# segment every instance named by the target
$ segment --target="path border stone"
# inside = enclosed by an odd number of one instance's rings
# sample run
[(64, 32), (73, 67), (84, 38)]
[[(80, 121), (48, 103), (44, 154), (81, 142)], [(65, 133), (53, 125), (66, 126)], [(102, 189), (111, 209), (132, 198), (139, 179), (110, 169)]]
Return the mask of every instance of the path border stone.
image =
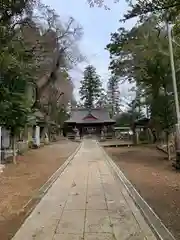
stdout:
[(103, 152), (107, 163), (113, 171), (117, 179), (121, 182), (133, 200), (135, 204), (141, 212), (145, 220), (150, 227), (153, 232), (158, 240), (176, 240), (174, 236), (172, 234), (166, 227), (161, 220), (148, 204), (137, 191), (133, 185), (131, 183), (125, 176), (123, 173), (110, 157), (99, 143), (97, 143)]
[(35, 194), (22, 208), (21, 212), (26, 212), (26, 217), (30, 214), (34, 207), (34, 205), (37, 205), (43, 197), (51, 187), (55, 181), (59, 178), (66, 168), (70, 163), (81, 147), (82, 143), (80, 143), (77, 147), (76, 149), (67, 159), (56, 171), (42, 186)]

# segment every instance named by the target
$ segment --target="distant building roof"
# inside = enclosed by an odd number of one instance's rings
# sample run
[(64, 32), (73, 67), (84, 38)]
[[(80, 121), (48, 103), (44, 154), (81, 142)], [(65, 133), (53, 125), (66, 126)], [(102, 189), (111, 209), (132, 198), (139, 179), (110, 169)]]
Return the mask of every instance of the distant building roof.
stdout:
[(109, 114), (107, 110), (105, 109), (99, 108), (91, 109), (90, 111), (86, 109), (78, 108), (76, 109), (72, 109), (71, 111), (71, 115), (70, 119), (65, 122), (68, 123), (115, 123), (115, 121), (111, 119)]

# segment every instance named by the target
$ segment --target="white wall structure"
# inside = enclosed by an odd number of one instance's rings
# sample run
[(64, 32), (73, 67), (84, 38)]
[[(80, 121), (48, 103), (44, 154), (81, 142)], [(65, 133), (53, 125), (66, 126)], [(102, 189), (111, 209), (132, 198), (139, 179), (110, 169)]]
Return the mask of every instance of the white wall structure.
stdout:
[(40, 127), (38, 126), (36, 126), (35, 131), (34, 143), (38, 148), (40, 145)]
[(11, 156), (12, 156), (12, 150), (10, 144), (10, 131), (6, 129), (5, 128), (0, 126), (0, 165), (2, 162), (2, 160), (4, 160)]
[(2, 127), (0, 125), (0, 165), (1, 163), (1, 152), (2, 154), (1, 149), (2, 149), (1, 146), (1, 135), (2, 135), (1, 131)]

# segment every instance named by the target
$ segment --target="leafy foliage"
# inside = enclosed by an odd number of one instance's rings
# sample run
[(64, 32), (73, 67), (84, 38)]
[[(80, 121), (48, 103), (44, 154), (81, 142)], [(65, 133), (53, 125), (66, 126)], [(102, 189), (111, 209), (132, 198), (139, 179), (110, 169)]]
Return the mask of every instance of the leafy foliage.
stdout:
[(100, 78), (96, 72), (96, 69), (92, 66), (90, 65), (86, 67), (84, 73), (84, 77), (81, 81), (80, 94), (82, 102), (83, 100), (84, 102), (84, 107), (88, 108), (93, 108), (100, 97), (102, 92), (102, 86)]
[(133, 123), (135, 120), (140, 118), (144, 116), (140, 113), (131, 109), (127, 109), (129, 110), (127, 112), (123, 112), (118, 115), (116, 119), (116, 126), (125, 127), (132, 127)]
[[(127, 81), (136, 83), (136, 85), (141, 91), (140, 97), (146, 97), (146, 104), (149, 105), (152, 120), (156, 126), (158, 125), (161, 129), (165, 130), (169, 129), (173, 126), (175, 118), (174, 118), (172, 81), (171, 80), (171, 72), (169, 56), (167, 53), (168, 49), (168, 43), (165, 26), (159, 23), (159, 20), (156, 16), (152, 15), (141, 24), (128, 31), (122, 28), (112, 35), (111, 43), (107, 47), (111, 55), (111, 59), (110, 69), (118, 76), (122, 77)], [(179, 60), (179, 50), (175, 48), (175, 57), (176, 69), (178, 69)], [(177, 77), (179, 80), (179, 74), (177, 71)]]
[(107, 93), (104, 91), (102, 91), (101, 95), (95, 105), (95, 107), (100, 108), (104, 108), (109, 109), (109, 101)]
[(25, 21), (24, 16), (25, 15), (29, 16), (27, 15), (31, 14), (33, 7), (36, 2), (35, 0), (26, 0), (18, 1), (20, 0), (11, 1), (7, 1), (3, 0), (1, 1), (0, 10), (0, 48), (6, 47), (9, 42), (10, 41), (11, 41), (14, 36), (16, 32), (16, 28)]
[(109, 105), (108, 103), (110, 110), (110, 115), (113, 116), (118, 114), (120, 110), (120, 99), (119, 82), (119, 78), (116, 76), (111, 76), (109, 80), (108, 81), (107, 91), (108, 101)]
[(138, 0), (134, 2), (130, 0), (126, 1), (129, 3), (130, 9), (124, 16), (124, 19), (122, 20), (127, 20), (136, 17), (140, 17), (140, 20), (146, 19), (148, 15), (152, 13), (158, 15), (160, 16), (158, 17), (166, 17), (167, 19), (172, 21), (173, 20), (179, 15), (180, 9), (180, 1), (178, 0), (143, 0), (145, 1)]
[[(20, 1), (2, 1), (0, 8), (0, 63), (1, 67), (0, 76), (0, 123), (11, 130), (14, 134), (24, 127), (28, 120), (29, 115), (33, 113), (32, 106), (32, 101), (28, 100), (29, 94), (35, 96), (33, 103), (33, 107), (37, 107), (46, 114), (48, 114), (48, 118), (56, 122), (63, 122), (58, 118), (66, 119), (62, 113), (62, 105), (65, 110), (72, 97), (73, 87), (72, 81), (69, 77), (68, 70), (84, 59), (79, 50), (77, 43), (80, 39), (83, 33), (82, 28), (74, 19), (70, 17), (68, 22), (64, 23), (53, 9), (43, 4), (38, 0), (26, 0)], [(59, 97), (63, 91), (63, 97)], [(33, 87), (33, 90), (28, 90)]]
[(14, 134), (22, 128), (27, 122), (30, 111), (30, 107), (26, 98), (26, 94), (29, 83), (35, 81), (31, 75), (31, 71), (33, 70), (33, 54), (25, 50), (24, 44), (14, 37), (10, 41), (7, 46), (1, 49), (0, 58), (1, 71), (0, 86), (0, 123), (4, 125), (11, 130)]

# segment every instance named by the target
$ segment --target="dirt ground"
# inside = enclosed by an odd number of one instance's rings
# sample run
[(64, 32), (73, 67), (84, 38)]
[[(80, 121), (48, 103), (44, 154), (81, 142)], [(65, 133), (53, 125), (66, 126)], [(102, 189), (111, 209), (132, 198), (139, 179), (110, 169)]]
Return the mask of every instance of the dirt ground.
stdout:
[(35, 150), (31, 150), (27, 152), (22, 156), (18, 156), (18, 161), (17, 165), (9, 164), (6, 167), (4, 171), (0, 176), (0, 240), (7, 240), (11, 239), (22, 223), (27, 215), (29, 210), (32, 208), (34, 203), (23, 211), (22, 210), (25, 204), (33, 197), (36, 192), (48, 179), (65, 161), (70, 155), (74, 152), (78, 145), (78, 143), (63, 140), (61, 141)]
[(180, 173), (172, 169), (171, 165), (165, 158), (165, 154), (158, 152), (155, 148), (141, 147), (123, 147), (119, 148), (104, 148), (107, 152), (139, 192), (141, 195), (158, 215), (166, 226), (172, 233), (177, 239), (180, 239)]

